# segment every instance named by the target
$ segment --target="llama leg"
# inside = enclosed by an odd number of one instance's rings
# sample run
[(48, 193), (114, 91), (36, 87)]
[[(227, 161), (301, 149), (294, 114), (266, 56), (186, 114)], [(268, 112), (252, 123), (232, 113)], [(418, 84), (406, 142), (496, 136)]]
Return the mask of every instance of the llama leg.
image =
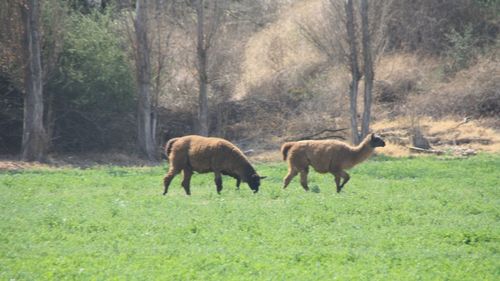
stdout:
[(308, 175), (308, 171), (307, 169), (300, 172), (300, 180), (301, 184), (305, 191), (307, 191), (309, 190), (307, 177)]
[(341, 188), (340, 180), (341, 182), (341, 177), (337, 174), (335, 172), (334, 176), (335, 178), (336, 188), (338, 193), (340, 192), (342, 187)]
[(239, 190), (240, 189), (240, 185), (241, 181), (239, 177), (236, 177), (237, 182), (236, 183), (237, 190)]
[[(349, 181), (350, 177), (345, 171), (341, 170), (337, 172), (332, 172), (334, 175), (337, 188), (337, 192), (339, 193), (347, 182)], [(341, 184), (341, 179), (343, 179), (342, 183)]]
[(217, 190), (217, 192), (219, 195), (223, 187), (222, 184), (222, 178), (220, 173), (218, 172), (214, 172), (215, 176), (215, 182)]
[(350, 179), (350, 177), (348, 173), (344, 171), (341, 171), (341, 174), (340, 174), (343, 179), (343, 183), (341, 184), (341, 188), (343, 188), (346, 183), (347, 185), (347, 183)]
[(172, 180), (180, 171), (175, 169), (170, 169), (167, 173), (165, 177), (164, 178), (164, 191), (163, 195), (166, 195), (168, 191), (169, 186)]
[(190, 169), (184, 169), (183, 171), (183, 175), (184, 177), (181, 185), (182, 185), (187, 195), (191, 195), (190, 190), (190, 180), (193, 173), (194, 172)]
[(287, 175), (284, 179), (284, 184), (283, 188), (285, 189), (290, 183), (293, 178), (298, 174), (298, 173), (299, 172), (294, 169), (289, 169), (289, 171)]

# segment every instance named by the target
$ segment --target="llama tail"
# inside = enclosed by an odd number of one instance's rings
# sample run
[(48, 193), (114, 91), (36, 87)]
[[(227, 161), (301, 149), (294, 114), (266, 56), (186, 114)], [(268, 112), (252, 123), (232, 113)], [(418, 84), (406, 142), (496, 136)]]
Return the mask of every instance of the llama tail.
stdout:
[(164, 149), (166, 158), (168, 160), (170, 154), (172, 150), (172, 147), (174, 143), (178, 138), (173, 138), (171, 139), (167, 142), (165, 146), (165, 151)]
[(281, 152), (283, 156), (283, 160), (286, 160), (287, 159), (287, 155), (289, 150), (294, 144), (294, 142), (286, 142), (288, 143), (284, 143), (281, 147)]

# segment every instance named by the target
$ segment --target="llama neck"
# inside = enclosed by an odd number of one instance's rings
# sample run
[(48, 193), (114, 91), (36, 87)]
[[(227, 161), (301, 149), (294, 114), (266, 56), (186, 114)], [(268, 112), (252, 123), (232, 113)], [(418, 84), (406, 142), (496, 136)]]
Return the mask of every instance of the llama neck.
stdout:
[(370, 136), (368, 136), (357, 146), (353, 148), (353, 152), (352, 157), (353, 157), (352, 161), (354, 165), (359, 163), (365, 160), (373, 153), (374, 149), (370, 144)]
[(248, 161), (247, 159), (242, 159), (242, 160), (239, 164), (237, 170), (238, 175), (241, 179), (244, 182), (248, 182), (248, 181), (252, 175), (256, 174), (256, 171)]

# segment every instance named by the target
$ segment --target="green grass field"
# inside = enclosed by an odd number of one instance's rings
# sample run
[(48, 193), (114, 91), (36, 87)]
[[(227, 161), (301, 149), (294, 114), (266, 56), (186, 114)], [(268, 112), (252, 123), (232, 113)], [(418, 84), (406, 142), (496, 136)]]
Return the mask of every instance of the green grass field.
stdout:
[(340, 194), (336, 194), (332, 176), (311, 172), (310, 181), (311, 192), (305, 193), (296, 178), (287, 190), (281, 190), (282, 177), (286, 174), (286, 165), (281, 163), (255, 165), (260, 174), (268, 176), (255, 196), (245, 183), (237, 192), (233, 178), (224, 177), (224, 189), (219, 197), (216, 192), (212, 174), (193, 176), (191, 197), (186, 196), (180, 184), (181, 176), (176, 177), (167, 196), (162, 196), (162, 178), (167, 166), (142, 168), (98, 167), (89, 169), (61, 169), (0, 172), (0, 280), (333, 280), (500, 280), (500, 155), (480, 155), (467, 159), (409, 158), (404, 159), (374, 158), (350, 171), (352, 179)]

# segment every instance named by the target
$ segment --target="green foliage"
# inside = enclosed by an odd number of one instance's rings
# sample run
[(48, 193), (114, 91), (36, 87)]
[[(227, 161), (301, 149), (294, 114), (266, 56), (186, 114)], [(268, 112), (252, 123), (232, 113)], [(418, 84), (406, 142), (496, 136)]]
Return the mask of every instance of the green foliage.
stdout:
[(475, 0), (475, 3), (479, 6), (483, 8), (490, 9), (492, 9), (492, 11), (498, 13), (500, 6), (500, 1), (496, 0)]
[(42, 55), (43, 67), (46, 77), (50, 77), (58, 66), (58, 59), (63, 46), (63, 39), (68, 23), (68, 17), (69, 9), (66, 2), (59, 0), (46, 0), (42, 2), (41, 15), (41, 26), (42, 34), (41, 38), (42, 42)]
[(57, 130), (61, 135), (57, 136), (59, 144), (69, 148), (82, 150), (120, 146), (124, 140), (130, 141), (130, 137), (135, 135), (130, 113), (135, 111), (134, 93), (135, 89), (134, 81), (123, 47), (123, 36), (117, 32), (117, 22), (113, 20), (111, 12), (107, 10), (103, 13), (95, 11), (87, 15), (76, 13), (71, 14), (64, 38), (64, 47), (60, 58), (56, 75), (50, 82), (48, 91), (51, 95), (59, 118), (56, 124)]
[(467, 67), (471, 61), (475, 58), (475, 45), (476, 39), (474, 36), (472, 25), (468, 24), (465, 28), (461, 33), (454, 29), (453, 29), (448, 33), (446, 35), (450, 45), (447, 53), (448, 57), (450, 57), (452, 61), (450, 68), (451, 71), (457, 71)]
[(61, 75), (65, 82), (64, 86), (65, 92), (77, 93), (73, 101), (75, 105), (90, 109), (108, 107), (112, 110), (125, 110), (130, 105), (134, 87), (131, 72), (125, 58), (124, 50), (120, 48), (120, 39), (113, 28), (114, 22), (109, 14), (103, 14), (96, 12), (90, 15), (73, 14), (71, 18), (71, 29), (67, 31), (65, 39), (65, 50), (61, 62)]
[(175, 179), (167, 196), (163, 198), (161, 181), (167, 167), (136, 168), (100, 167), (85, 170), (68, 168), (51, 170), (29, 170), (0, 173), (0, 279), (5, 280), (110, 280), (431, 280), (497, 280), (500, 266), (499, 177), (500, 155), (481, 155), (466, 159), (429, 158), (397, 159), (378, 158), (360, 165), (351, 172), (352, 178), (342, 193), (336, 194), (332, 177), (311, 172), (310, 184), (322, 192), (304, 192), (296, 178), (285, 191), (280, 187), (287, 169), (284, 163), (256, 165), (259, 173), (267, 176), (259, 193), (254, 195), (244, 183), (238, 192), (233, 179), (224, 176), (224, 190), (217, 196), (212, 175), (193, 175), (192, 196), (188, 198), (180, 186), (181, 176)]

